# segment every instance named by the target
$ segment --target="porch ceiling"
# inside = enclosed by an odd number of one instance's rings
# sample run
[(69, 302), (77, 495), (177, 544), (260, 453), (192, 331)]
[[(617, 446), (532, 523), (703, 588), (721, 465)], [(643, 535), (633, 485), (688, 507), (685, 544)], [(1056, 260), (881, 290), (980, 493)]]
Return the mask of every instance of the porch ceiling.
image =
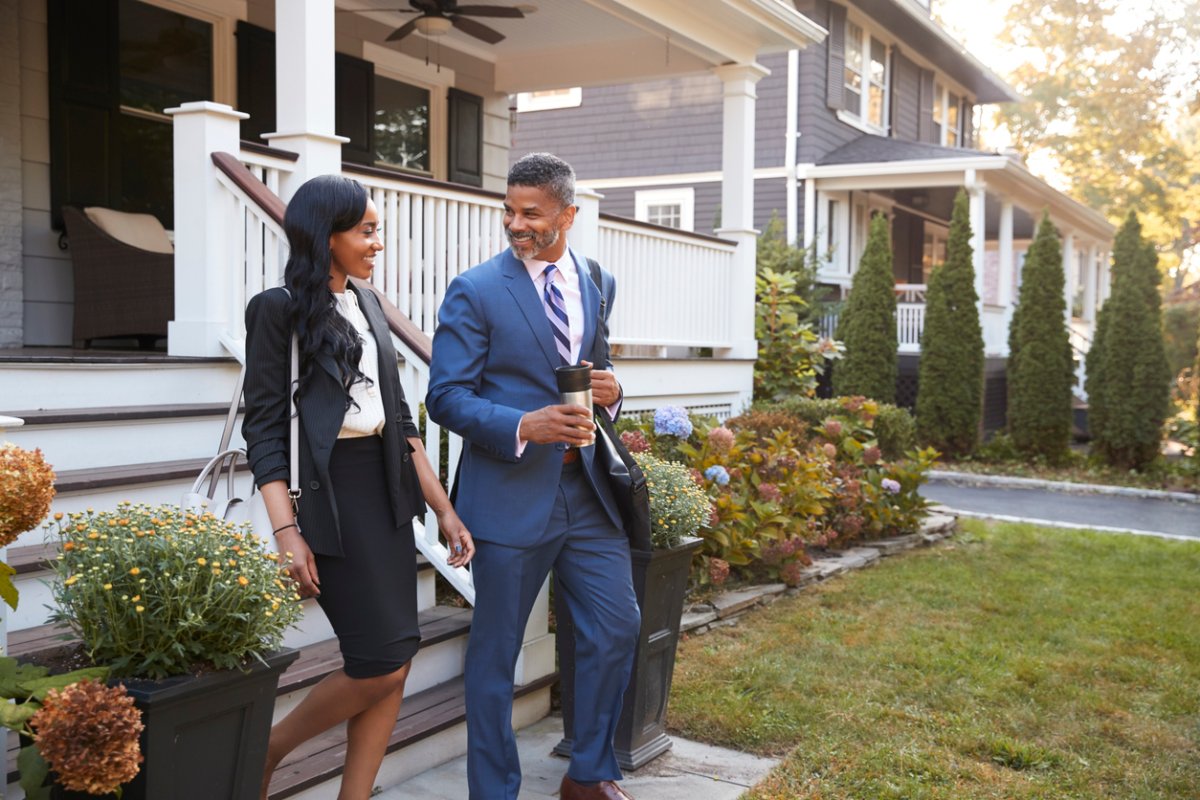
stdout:
[[(527, 12), (524, 19), (484, 19), (485, 23), (507, 37), (496, 45), (487, 45), (455, 29), (439, 39), (438, 46), (462, 53), (493, 65), (495, 91), (503, 93), (593, 85), (603, 85), (693, 73), (728, 63), (751, 63), (759, 53), (803, 47), (824, 38), (826, 31), (782, 0), (708, 0), (700, 6), (691, 0), (541, 0), (531, 3), (493, 1), (473, 4), (518, 6)], [(404, 0), (335, 0), (338, 9), (358, 11), (362, 17), (396, 28), (411, 20), (413, 15), (396, 13)]]

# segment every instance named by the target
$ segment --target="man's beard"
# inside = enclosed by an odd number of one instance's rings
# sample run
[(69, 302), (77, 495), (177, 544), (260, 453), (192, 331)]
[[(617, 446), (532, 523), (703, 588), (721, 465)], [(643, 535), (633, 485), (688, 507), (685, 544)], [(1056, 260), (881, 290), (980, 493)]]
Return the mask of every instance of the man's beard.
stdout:
[[(555, 245), (559, 238), (560, 233), (557, 228), (553, 228), (540, 235), (535, 234), (528, 238), (517, 240), (511, 230), (506, 227), (505, 234), (509, 241), (514, 256), (521, 260), (527, 260), (532, 259), (538, 254)], [(522, 249), (527, 253), (522, 256)]]

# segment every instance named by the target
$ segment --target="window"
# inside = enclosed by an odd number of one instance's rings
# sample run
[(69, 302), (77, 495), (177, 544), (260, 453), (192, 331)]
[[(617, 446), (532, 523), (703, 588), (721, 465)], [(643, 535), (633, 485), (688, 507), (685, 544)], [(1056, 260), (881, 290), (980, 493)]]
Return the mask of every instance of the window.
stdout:
[(933, 104), (932, 108), (935, 138), (938, 144), (949, 147), (962, 147), (961, 134), (962, 98), (951, 92), (941, 82), (936, 82), (934, 87)]
[(517, 112), (524, 112), (570, 108), (581, 106), (582, 91), (580, 86), (570, 88), (530, 92), (522, 92), (517, 94)]
[(933, 225), (927, 220), (924, 224), (924, 239), (922, 255), (922, 265), (923, 283), (928, 284), (933, 269), (945, 262), (948, 229)]
[(429, 173), (431, 169), (430, 156), (430, 92), (426, 89), (376, 75), (374, 79), (375, 106), (374, 113), (374, 159), (380, 164)]
[(694, 230), (694, 189), (689, 187), (637, 191), (635, 195), (635, 218), (641, 221), (688, 231)]
[(118, 52), (118, 115), (116, 120), (117, 160), (120, 187), (116, 205), (120, 210), (154, 214), (168, 229), (173, 227), (173, 130), (170, 118), (161, 112), (185, 102), (211, 99), (213, 95), (213, 25), (165, 9), (132, 0), (121, 0), (118, 12), (119, 47)]
[(851, 116), (877, 130), (885, 130), (887, 126), (887, 98), (889, 77), (888, 62), (888, 47), (858, 24), (847, 20), (845, 51), (845, 110)]

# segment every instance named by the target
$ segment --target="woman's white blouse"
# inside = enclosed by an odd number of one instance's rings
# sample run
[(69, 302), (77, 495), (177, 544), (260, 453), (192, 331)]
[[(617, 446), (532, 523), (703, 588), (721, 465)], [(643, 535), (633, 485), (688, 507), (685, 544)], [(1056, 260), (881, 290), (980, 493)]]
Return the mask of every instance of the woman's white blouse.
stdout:
[(355, 382), (350, 389), (350, 395), (354, 403), (346, 412), (338, 438), (351, 438), (382, 434), (386, 416), (379, 388), (379, 370), (378, 347), (369, 325), (358, 304), (356, 295), (350, 290), (339, 293), (334, 292), (338, 311), (347, 319), (358, 334), (362, 343), (362, 354), (358, 369), (370, 380), (366, 382)]

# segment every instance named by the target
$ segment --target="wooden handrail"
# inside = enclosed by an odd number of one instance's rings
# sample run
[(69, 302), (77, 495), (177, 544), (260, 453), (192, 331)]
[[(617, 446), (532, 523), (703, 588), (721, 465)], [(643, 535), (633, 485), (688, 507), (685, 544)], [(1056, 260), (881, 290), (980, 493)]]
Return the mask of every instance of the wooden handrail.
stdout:
[[(234, 155), (223, 152), (214, 152), (211, 156), (214, 164), (270, 218), (282, 227), (286, 207), (282, 200), (251, 173)], [(358, 288), (374, 292), (380, 301), (391, 332), (395, 335), (427, 366), (431, 363), (432, 339), (403, 314), (386, 296), (367, 281), (351, 278)]]
[(211, 156), (213, 163), (271, 219), (279, 226), (283, 225), (285, 205), (281, 199), (249, 171), (234, 155), (223, 152), (213, 152)]

